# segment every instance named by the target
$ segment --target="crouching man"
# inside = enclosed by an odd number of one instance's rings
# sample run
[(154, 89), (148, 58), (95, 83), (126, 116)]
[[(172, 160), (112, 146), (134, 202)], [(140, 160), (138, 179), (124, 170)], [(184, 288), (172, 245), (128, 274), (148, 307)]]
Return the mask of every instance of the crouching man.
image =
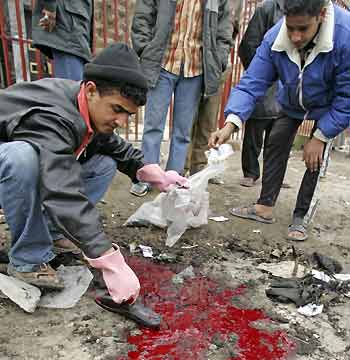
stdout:
[[(154, 165), (144, 165), (142, 154), (113, 132), (116, 128), (126, 125), (130, 115), (146, 102), (147, 82), (141, 71), (136, 53), (126, 45), (118, 43), (104, 49), (92, 62), (85, 65), (83, 83), (62, 79), (45, 79), (29, 83), (20, 83), (0, 92), (0, 202), (11, 232), (12, 244), (9, 254), (8, 274), (26, 282), (45, 288), (62, 288), (63, 284), (52, 267), (48, 263), (54, 258), (53, 245), (58, 232), (81, 249), (91, 266), (101, 270), (111, 297), (115, 303), (134, 302), (139, 294), (140, 285), (137, 277), (125, 262), (117, 245), (108, 240), (102, 228), (95, 205), (105, 193), (117, 170), (127, 174), (132, 180), (144, 178), (162, 190), (175, 183), (185, 184), (186, 180), (173, 172), (169, 174)], [(49, 221), (56, 229), (54, 237), (50, 232)]]

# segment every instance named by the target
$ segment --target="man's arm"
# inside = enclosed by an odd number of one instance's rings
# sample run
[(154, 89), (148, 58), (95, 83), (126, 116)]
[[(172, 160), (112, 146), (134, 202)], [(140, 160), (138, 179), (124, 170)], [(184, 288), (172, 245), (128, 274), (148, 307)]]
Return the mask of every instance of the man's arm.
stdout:
[(141, 56), (142, 52), (147, 44), (152, 40), (153, 29), (155, 25), (157, 14), (157, 6), (156, 1), (152, 0), (137, 0), (131, 29), (131, 34), (132, 44), (134, 49), (139, 56)]
[(224, 112), (226, 120), (225, 127), (211, 134), (208, 144), (209, 147), (216, 147), (227, 141), (232, 133), (234, 131), (242, 126), (242, 122), (246, 121), (250, 116), (255, 107), (256, 102), (263, 98), (267, 90), (277, 79), (277, 71), (272, 61), (270, 45), (264, 40), (258, 49), (256, 54), (248, 69), (244, 74), (239, 83), (236, 87), (232, 89)]
[(347, 48), (342, 56), (342, 61), (339, 61), (339, 66), (336, 71), (334, 84), (335, 94), (330, 110), (322, 116), (320, 120), (317, 123), (317, 128), (311, 140), (305, 145), (304, 149), (303, 158), (307, 167), (311, 171), (317, 171), (320, 167), (322, 162), (325, 143), (335, 137), (348, 127), (350, 126), (350, 52)]
[(322, 140), (328, 140), (335, 137), (345, 129), (350, 126), (350, 52), (348, 49), (343, 56), (339, 66), (336, 71), (333, 88), (334, 88), (335, 94), (330, 110), (321, 117), (317, 124), (317, 129), (314, 136)]
[(243, 65), (245, 69), (247, 69), (263, 39), (265, 34), (269, 29), (273, 25), (268, 22), (268, 11), (271, 11), (271, 3), (265, 2), (262, 4), (258, 5), (255, 11), (253, 16), (249, 22), (248, 26), (240, 44), (238, 51), (238, 54)]
[(277, 80), (278, 76), (277, 71), (271, 57), (271, 49), (269, 43), (264, 40), (258, 49), (248, 69), (242, 77), (238, 85), (232, 89), (227, 103), (225, 109), (225, 118), (232, 114), (239, 118), (243, 122), (247, 120), (250, 116), (255, 107), (257, 101), (261, 100), (264, 96), (268, 88)]
[(220, 5), (218, 11), (218, 15), (217, 36), (216, 40), (217, 44), (217, 52), (220, 57), (222, 66), (224, 71), (226, 67), (230, 50), (232, 46), (233, 42), (232, 37), (233, 31), (232, 12), (231, 14), (230, 0), (224, 0), (220, 1)]
[[(143, 155), (141, 150), (135, 148), (131, 144), (120, 137), (119, 135), (113, 134), (114, 135), (102, 136), (96, 136), (96, 137), (91, 144), (93, 148), (95, 140), (100, 152), (109, 156), (113, 158), (117, 162), (118, 170), (130, 177), (132, 181), (136, 181), (136, 174), (139, 169), (144, 166), (143, 159)], [(100, 142), (101, 145), (97, 144)]]
[[(96, 210), (85, 194), (81, 174), (81, 165), (75, 158), (74, 149), (78, 147), (77, 139), (72, 130), (72, 125), (52, 113), (33, 113), (24, 119), (14, 131), (11, 140), (25, 141), (31, 144), (38, 153), (40, 164), (40, 192), (43, 205), (50, 218), (61, 232), (65, 236), (83, 250), (84, 254), (90, 258), (97, 258), (113, 246), (104, 233)], [(56, 125), (59, 120), (61, 126)]]

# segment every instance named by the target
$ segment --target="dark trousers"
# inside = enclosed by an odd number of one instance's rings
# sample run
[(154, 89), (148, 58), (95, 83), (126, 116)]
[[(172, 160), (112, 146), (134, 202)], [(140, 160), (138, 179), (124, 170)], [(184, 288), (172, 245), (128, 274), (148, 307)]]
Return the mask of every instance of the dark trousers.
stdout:
[[(291, 148), (298, 129), (303, 120), (292, 119), (287, 116), (283, 116), (273, 122), (264, 150), (264, 165), (262, 177), (262, 185), (260, 197), (257, 203), (266, 206), (274, 206), (277, 200), (284, 177)], [(300, 187), (294, 212), (294, 217), (303, 218), (306, 214), (309, 208), (317, 182), (319, 172), (311, 172), (306, 170)], [(316, 123), (312, 132), (316, 129)]]
[[(245, 123), (244, 136), (243, 141), (241, 158), (243, 175), (246, 177), (252, 178), (256, 181), (260, 176), (260, 167), (258, 159), (263, 145), (264, 143), (264, 149), (266, 146), (268, 137), (275, 119), (276, 118), (271, 118), (259, 119), (251, 118)], [(264, 131), (265, 133), (265, 139), (264, 136)]]

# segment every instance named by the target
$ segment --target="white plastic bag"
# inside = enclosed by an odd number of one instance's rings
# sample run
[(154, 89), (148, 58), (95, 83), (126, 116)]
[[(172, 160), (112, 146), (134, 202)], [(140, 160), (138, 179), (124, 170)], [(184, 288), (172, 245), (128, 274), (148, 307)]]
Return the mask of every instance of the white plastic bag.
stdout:
[(207, 192), (208, 180), (224, 172), (224, 160), (234, 153), (230, 144), (223, 144), (217, 149), (211, 149), (207, 152), (208, 160), (208, 166), (199, 172), (189, 178), (190, 185), (189, 189), (181, 188), (174, 186), (169, 192), (160, 194), (151, 202), (146, 202), (131, 216), (128, 219), (124, 225), (132, 226), (133, 225), (139, 226), (152, 224), (161, 228), (167, 227), (167, 236), (166, 245), (170, 247), (174, 245), (186, 230), (188, 228), (195, 228), (208, 223), (209, 193)]

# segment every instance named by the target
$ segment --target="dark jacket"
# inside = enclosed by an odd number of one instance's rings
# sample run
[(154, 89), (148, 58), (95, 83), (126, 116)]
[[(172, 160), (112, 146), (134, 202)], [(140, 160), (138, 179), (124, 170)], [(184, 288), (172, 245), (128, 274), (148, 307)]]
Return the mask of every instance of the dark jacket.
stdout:
[(23, 82), (0, 91), (0, 141), (6, 142), (15, 141), (24, 141), (30, 143), (39, 154), (41, 175), (40, 180), (40, 187), (42, 203), (53, 222), (64, 235), (78, 245), (88, 257), (95, 258), (111, 247), (110, 241), (106, 238), (96, 210), (86, 197), (81, 177), (81, 168), (80, 163), (97, 153), (111, 156), (117, 163), (117, 169), (128, 175), (131, 179), (135, 179), (137, 170), (143, 166), (141, 151), (134, 148), (117, 135), (100, 135), (96, 134), (86, 149), (86, 158), (83, 154), (77, 162), (75, 152), (80, 146), (87, 131), (87, 127), (78, 109), (77, 98), (80, 88), (80, 83), (75, 81), (60, 79), (45, 79), (28, 83)]
[[(252, 18), (249, 23), (246, 31), (239, 46), (238, 54), (245, 69), (247, 69), (254, 56), (257, 49), (260, 45), (267, 31), (275, 25), (283, 16), (283, 10), (284, 0), (266, 0), (259, 5), (258, 5)], [(280, 107), (276, 100), (277, 82), (268, 91), (263, 102), (259, 102), (256, 106), (251, 118), (277, 118), (280, 114)]]
[[(168, 45), (171, 34), (173, 30), (176, 7), (177, 0), (137, 0), (132, 26), (132, 32), (131, 34), (133, 46), (140, 58), (142, 67), (149, 82), (150, 87), (155, 87), (159, 77), (163, 57)], [(203, 62), (204, 84), (204, 94), (208, 96), (216, 94), (219, 88), (220, 78), (227, 65), (228, 57), (232, 43), (232, 36), (233, 28), (229, 0), (207, 0), (202, 2), (204, 7), (203, 24)]]
[[(64, 52), (80, 57), (87, 62), (91, 60), (92, 27), (93, 11), (93, 0), (37, 0), (33, 11), (32, 22), (32, 33), (33, 45), (49, 57), (52, 58), (52, 49), (58, 50)], [(43, 29), (38, 25), (40, 20), (43, 16), (42, 11), (44, 8), (50, 11), (56, 11), (56, 26), (51, 33)]]

